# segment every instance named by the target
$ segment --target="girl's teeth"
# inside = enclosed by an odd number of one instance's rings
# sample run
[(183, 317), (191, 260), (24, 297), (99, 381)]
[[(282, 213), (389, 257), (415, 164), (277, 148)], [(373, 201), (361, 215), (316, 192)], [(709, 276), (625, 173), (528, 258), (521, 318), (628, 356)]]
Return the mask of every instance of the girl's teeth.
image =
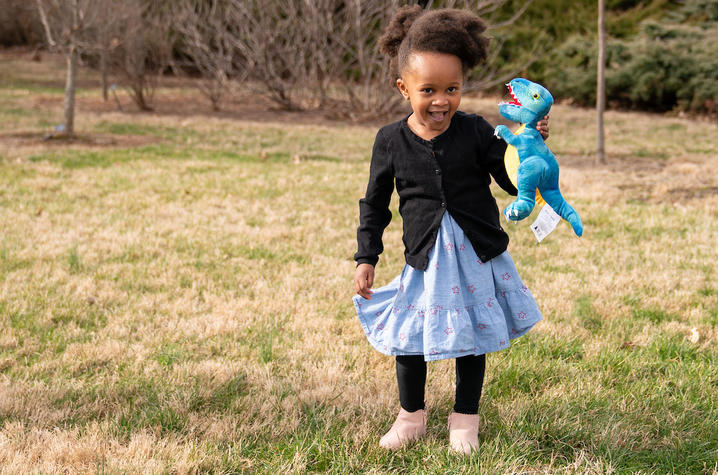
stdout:
[(435, 112), (431, 113), (432, 120), (433, 119), (437, 121), (442, 121), (444, 118), (446, 113), (444, 112)]

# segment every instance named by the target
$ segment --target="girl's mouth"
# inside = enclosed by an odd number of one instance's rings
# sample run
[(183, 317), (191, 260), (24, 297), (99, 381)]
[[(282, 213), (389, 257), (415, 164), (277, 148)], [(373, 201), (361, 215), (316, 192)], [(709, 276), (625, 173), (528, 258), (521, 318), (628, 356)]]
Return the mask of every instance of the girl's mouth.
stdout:
[(441, 122), (445, 119), (449, 112), (445, 111), (440, 111), (438, 112), (429, 112), (430, 116), (433, 120), (437, 122)]

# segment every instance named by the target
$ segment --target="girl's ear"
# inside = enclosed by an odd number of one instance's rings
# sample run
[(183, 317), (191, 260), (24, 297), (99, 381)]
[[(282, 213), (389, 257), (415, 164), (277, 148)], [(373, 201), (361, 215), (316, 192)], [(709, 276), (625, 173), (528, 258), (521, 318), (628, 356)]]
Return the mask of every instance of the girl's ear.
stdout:
[(396, 83), (396, 85), (399, 91), (406, 100), (409, 100), (409, 92), (402, 78), (397, 78)]

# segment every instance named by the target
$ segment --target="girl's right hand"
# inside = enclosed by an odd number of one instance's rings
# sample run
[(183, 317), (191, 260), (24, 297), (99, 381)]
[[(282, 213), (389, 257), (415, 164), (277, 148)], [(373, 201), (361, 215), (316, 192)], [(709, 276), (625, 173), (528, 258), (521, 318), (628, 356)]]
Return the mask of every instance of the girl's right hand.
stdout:
[(358, 265), (355, 271), (354, 281), (357, 294), (370, 301), (372, 292), (371, 288), (374, 280), (374, 265), (363, 263)]

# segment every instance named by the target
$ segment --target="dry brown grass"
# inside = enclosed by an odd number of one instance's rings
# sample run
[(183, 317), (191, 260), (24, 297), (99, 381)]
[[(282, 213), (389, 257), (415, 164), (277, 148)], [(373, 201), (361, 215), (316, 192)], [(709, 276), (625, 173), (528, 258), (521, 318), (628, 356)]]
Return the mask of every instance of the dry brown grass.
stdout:
[[(714, 454), (704, 430), (717, 427), (708, 402), (716, 397), (716, 328), (718, 307), (715, 242), (718, 235), (718, 124), (637, 113), (608, 112), (608, 165), (593, 165), (593, 112), (559, 105), (552, 111), (550, 144), (562, 165), (562, 190), (584, 218), (585, 236), (577, 240), (565, 224), (539, 246), (525, 223), (507, 226), (512, 238), (510, 250), (546, 319), (510, 350), (490, 356), (482, 414), (482, 453), (470, 463), (446, 456), (444, 420), (453, 395), (452, 361), (431, 364), (427, 402), (433, 413), (427, 441), (405, 455), (387, 456), (374, 447), (397, 407), (393, 361), (371, 350), (350, 307), (357, 201), (364, 191), (370, 146), (377, 127), (292, 121), (273, 122), (160, 114), (130, 114), (82, 108), (88, 94), (81, 94), (77, 127), (86, 138), (107, 137), (106, 143), (46, 143), (32, 138), (49, 117), (59, 117), (59, 104), (42, 110), (27, 109), (27, 98), (58, 95), (56, 91), (27, 93), (2, 77), (0, 115), (8, 125), (0, 137), (0, 227), (3, 231), (0, 257), (0, 466), (4, 473), (125, 473), (360, 471), (378, 473), (419, 470), (554, 473), (627, 471), (646, 464), (647, 454), (633, 460), (621, 451), (662, 454), (646, 471), (662, 471), (676, 460), (698, 464), (689, 456), (678, 456), (681, 441), (707, 441), (689, 454)], [(396, 218), (385, 234), (386, 251), (377, 270), (377, 286), (387, 282), (402, 268), (401, 226)], [(466, 99), (465, 111), (495, 111), (495, 99)], [(510, 198), (497, 190), (500, 209)], [(710, 472), (717, 462), (707, 457), (704, 471)]]

